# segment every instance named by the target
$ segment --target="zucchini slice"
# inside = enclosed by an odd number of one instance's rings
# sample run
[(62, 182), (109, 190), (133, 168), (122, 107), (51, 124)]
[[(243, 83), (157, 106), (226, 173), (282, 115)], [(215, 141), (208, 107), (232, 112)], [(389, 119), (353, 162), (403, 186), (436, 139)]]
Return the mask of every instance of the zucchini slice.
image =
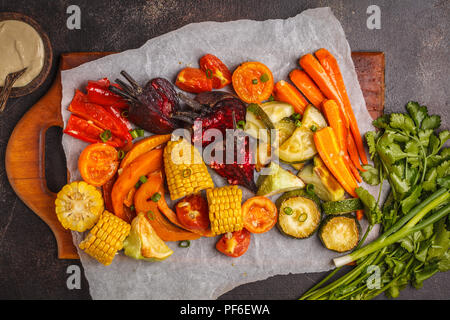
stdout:
[(364, 208), (362, 203), (360, 199), (358, 198), (348, 198), (350, 199), (346, 199), (338, 201), (332, 201), (324, 202), (322, 205), (325, 214), (330, 215), (337, 215), (344, 214), (352, 212), (359, 210), (361, 210)]
[(303, 125), (296, 128), (291, 137), (287, 139), (284, 143), (280, 145), (279, 149), (277, 150), (279, 158), (283, 161), (287, 163), (292, 163), (303, 162), (312, 158), (316, 155), (317, 151), (313, 139), (313, 133), (310, 129), (305, 127)]
[(284, 118), (279, 121), (275, 123), (274, 124), (276, 131), (277, 129), (278, 135), (278, 145), (282, 144), (292, 135), (296, 128), (295, 123), (292, 118)]
[(287, 103), (277, 101), (273, 101), (271, 102), (267, 102), (260, 105), (260, 106), (263, 110), (268, 116), (272, 122), (273, 123), (279, 122), (280, 121), (284, 118), (290, 117), (291, 115), (295, 113), (293, 106)]
[(308, 105), (305, 110), (303, 114), (302, 121), (302, 126), (307, 127), (305, 128), (311, 129), (312, 126), (315, 126), (317, 130), (319, 130), (327, 126), (328, 126), (327, 122), (321, 112), (316, 108), (312, 105)]
[(284, 192), (302, 188), (305, 186), (302, 180), (294, 174), (287, 170), (283, 168), (274, 162), (271, 162), (268, 168), (270, 170), (270, 174), (264, 175), (259, 175), (256, 183), (258, 188), (257, 195), (269, 197), (276, 194)]
[(356, 247), (360, 239), (361, 229), (358, 221), (351, 215), (343, 215), (339, 216), (329, 216), (322, 221), (319, 231), (319, 236), (323, 244), (327, 249), (342, 253), (351, 250)]
[(291, 197), (285, 200), (281, 203), (277, 225), (279, 230), (284, 234), (293, 238), (302, 239), (310, 237), (319, 227), (321, 219), (321, 214), (319, 209), (314, 201), (305, 197), (299, 196)]
[(277, 207), (278, 211), (280, 211), (281, 204), (286, 200), (293, 197), (298, 197), (298, 196), (306, 198), (311, 200), (314, 201), (320, 211), (321, 207), (321, 202), (319, 198), (319, 197), (314, 194), (310, 194), (305, 191), (305, 189), (297, 189), (290, 191), (286, 192), (277, 199), (275, 203)]

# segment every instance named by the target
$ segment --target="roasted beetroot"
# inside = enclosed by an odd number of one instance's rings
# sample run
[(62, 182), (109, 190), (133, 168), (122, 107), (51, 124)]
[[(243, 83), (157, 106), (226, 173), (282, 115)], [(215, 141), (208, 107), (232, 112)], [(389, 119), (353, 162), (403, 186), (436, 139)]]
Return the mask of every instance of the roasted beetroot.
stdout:
[(119, 79), (115, 82), (121, 87), (110, 86), (110, 90), (126, 99), (130, 105), (128, 118), (133, 123), (143, 129), (156, 134), (168, 134), (180, 126), (180, 122), (176, 119), (172, 117), (174, 113), (178, 112), (180, 109), (179, 99), (172, 84), (167, 80), (163, 78), (155, 78), (147, 82), (147, 84), (142, 88), (133, 78), (124, 71), (120, 72), (130, 84), (127, 84)]

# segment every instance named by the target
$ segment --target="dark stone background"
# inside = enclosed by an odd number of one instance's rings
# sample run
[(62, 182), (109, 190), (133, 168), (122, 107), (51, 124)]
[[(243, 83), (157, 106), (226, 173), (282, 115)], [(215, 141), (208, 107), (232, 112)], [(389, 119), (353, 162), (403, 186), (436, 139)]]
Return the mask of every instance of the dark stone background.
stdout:
[[(8, 139), (15, 125), (26, 111), (47, 91), (54, 79), (60, 53), (78, 51), (120, 51), (141, 46), (147, 40), (190, 23), (210, 20), (223, 21), (242, 19), (260, 20), (291, 17), (308, 8), (330, 6), (343, 26), (353, 51), (384, 51), (386, 55), (386, 112), (401, 111), (408, 100), (415, 100), (428, 106), (430, 113), (439, 113), (442, 117), (444, 126), (448, 129), (449, 117), (449, 18), (450, 2), (445, 0), (409, 1), (354, 0), (344, 1), (297, 1), (250, 0), (230, 1), (180, 1), (168, 0), (146, 1), (90, 1), (84, 0), (52, 1), (0, 0), (0, 11), (15, 11), (29, 15), (39, 23), (48, 34), (52, 43), (55, 57), (51, 74), (42, 87), (28, 96), (10, 100), (4, 113), (0, 115), (0, 299), (90, 299), (87, 281), (83, 278), (80, 290), (70, 290), (66, 288), (67, 267), (73, 264), (82, 266), (77, 260), (58, 260), (56, 244), (49, 228), (16, 197), (8, 182), (4, 165), (5, 152)], [(326, 273), (277, 275), (266, 280), (240, 286), (223, 295), (220, 299), (296, 299)], [(56, 191), (63, 186), (66, 178), (64, 154), (60, 145), (61, 129), (51, 129), (47, 136), (48, 154), (46, 167), (49, 189)], [(407, 288), (401, 292), (400, 299), (450, 299), (450, 273), (440, 273), (426, 281), (422, 290)], [(77, 4), (82, 10), (81, 30), (70, 30), (66, 28), (67, 6)], [(381, 30), (370, 30), (366, 28), (367, 8), (371, 3), (381, 7)]]

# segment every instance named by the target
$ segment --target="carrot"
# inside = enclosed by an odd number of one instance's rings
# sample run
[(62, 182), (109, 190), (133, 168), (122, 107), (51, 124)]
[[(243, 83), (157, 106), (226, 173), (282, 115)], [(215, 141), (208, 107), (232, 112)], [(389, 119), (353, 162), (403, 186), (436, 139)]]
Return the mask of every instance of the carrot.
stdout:
[(354, 197), (358, 197), (354, 189), (358, 186), (352, 174), (349, 170), (345, 162), (344, 158), (340, 153), (339, 143), (338, 142), (335, 134), (332, 128), (328, 126), (314, 133), (314, 142), (319, 155), (327, 167), (342, 186), (348, 193)]
[(339, 92), (318, 60), (311, 54), (306, 54), (300, 58), (299, 63), (300, 65), (305, 71), (313, 80), (326, 97), (329, 99), (335, 100), (340, 108), (342, 115), (345, 120), (345, 125), (348, 129), (349, 125), (349, 120), (347, 115), (345, 111), (345, 107), (340, 96)]
[(357, 182), (361, 183), (362, 181), (362, 179), (359, 173), (359, 172), (350, 159), (348, 155), (349, 154), (344, 154), (345, 162), (348, 168), (352, 173), (353, 177), (355, 178)]
[(295, 85), (303, 94), (314, 106), (320, 110), (322, 102), (326, 99), (320, 90), (308, 75), (302, 70), (295, 69), (290, 72), (289, 76), (291, 80)]
[(304, 111), (308, 103), (301, 93), (292, 85), (284, 80), (280, 80), (275, 84), (274, 88), (274, 92), (277, 100), (291, 104), (294, 108), (297, 113), (303, 114)]
[(340, 148), (344, 154), (347, 152), (347, 148), (348, 142), (347, 144), (348, 131), (344, 123), (345, 120), (342, 118), (342, 114), (340, 111), (339, 107), (334, 100), (325, 100), (322, 105), (322, 111), (326, 118), (329, 125), (334, 131), (338, 140)]
[(362, 219), (364, 215), (364, 211), (362, 210), (357, 210), (356, 212), (356, 216), (357, 220), (361, 220)]
[(315, 54), (319, 61), (322, 66), (335, 85), (342, 99), (343, 104), (349, 120), (349, 126), (354, 138), (355, 143), (357, 148), (360, 159), (363, 164), (368, 164), (367, 157), (365, 151), (363, 142), (351, 104), (349, 99), (341, 72), (339, 66), (335, 57), (327, 50), (322, 48), (316, 51)]
[(361, 171), (365, 171), (360, 164), (360, 159), (358, 155), (357, 146), (356, 148), (355, 142), (351, 133), (352, 132), (348, 132), (347, 141), (347, 147), (348, 153), (352, 162), (357, 169)]
[(141, 155), (123, 169), (122, 173), (118, 177), (112, 189), (111, 196), (114, 214), (125, 221), (129, 222), (124, 211), (124, 201), (131, 188), (134, 187), (139, 180), (141, 176), (146, 175), (154, 171), (161, 169), (163, 162), (162, 155), (163, 151), (160, 149), (155, 149)]
[(120, 164), (119, 168), (124, 168), (138, 157), (143, 154), (165, 143), (171, 139), (171, 133), (166, 135), (153, 135), (149, 137), (143, 139), (134, 144), (122, 160)]

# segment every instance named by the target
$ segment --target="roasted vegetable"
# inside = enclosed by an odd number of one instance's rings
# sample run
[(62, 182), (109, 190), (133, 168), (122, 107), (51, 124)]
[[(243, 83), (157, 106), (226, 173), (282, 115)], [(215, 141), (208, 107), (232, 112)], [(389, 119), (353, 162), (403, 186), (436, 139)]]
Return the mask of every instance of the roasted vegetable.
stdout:
[(196, 193), (202, 190), (214, 187), (213, 181), (203, 160), (198, 150), (183, 138), (178, 141), (169, 141), (164, 150), (164, 166), (167, 179), (167, 183), (172, 201), (191, 194)]
[(150, 261), (161, 261), (173, 254), (173, 250), (171, 250), (157, 234), (143, 212), (140, 212), (133, 220), (131, 224), (131, 231), (124, 241), (123, 246), (125, 255), (135, 259)]
[(127, 73), (122, 70), (121, 74), (130, 84), (127, 84), (119, 79), (115, 80), (120, 85), (120, 89), (114, 86), (110, 86), (109, 90), (125, 99), (130, 104), (128, 118), (132, 122), (139, 127), (155, 134), (166, 134), (170, 133), (175, 129), (180, 127), (180, 122), (172, 116), (181, 109), (178, 98), (173, 86), (168, 80), (161, 78), (155, 78), (147, 82), (146, 86), (142, 87)]
[(104, 209), (104, 202), (101, 193), (95, 187), (90, 185), (83, 181), (78, 182), (73, 182), (66, 185), (58, 192), (55, 202), (55, 209), (58, 220), (59, 220), (64, 228), (79, 232), (83, 232), (91, 228), (96, 223)]
[(89, 255), (104, 265), (110, 265), (117, 252), (123, 248), (123, 242), (130, 232), (130, 225), (121, 219), (112, 214), (107, 211), (104, 211), (96, 225), (91, 230), (84, 240), (78, 246)]
[(232, 84), (235, 91), (241, 100), (247, 103), (260, 103), (268, 99), (273, 92), (274, 82), (272, 73), (267, 66), (260, 62), (245, 62), (235, 69), (232, 75)]
[(302, 115), (308, 103), (301, 93), (292, 85), (284, 80), (280, 80), (275, 84), (274, 89), (274, 93), (277, 100), (280, 101), (285, 102), (293, 106), (296, 112)]
[(200, 58), (199, 63), (201, 69), (205, 72), (206, 76), (212, 80), (212, 87), (215, 89), (220, 89), (231, 83), (232, 79), (232, 75), (230, 71), (226, 65), (217, 57), (211, 54), (206, 54)]
[(307, 238), (311, 236), (318, 228), (321, 220), (321, 213), (319, 208), (314, 200), (301, 196), (293, 196), (279, 202), (279, 209), (278, 226), (280, 231), (285, 235), (300, 239)]
[(105, 107), (113, 106), (120, 109), (128, 108), (128, 103), (120, 96), (112, 92), (108, 89), (111, 84), (107, 78), (105, 78), (95, 81), (89, 80), (86, 89), (88, 99), (93, 103)]
[(314, 185), (314, 191), (319, 198), (324, 201), (335, 201), (343, 199), (345, 191), (333, 176), (329, 170), (328, 170), (319, 156), (314, 156), (314, 163), (304, 166), (298, 174), (298, 175), (306, 184), (310, 184)]
[(296, 189), (303, 188), (305, 183), (294, 174), (278, 165), (277, 163), (271, 162), (267, 169), (268, 169), (268, 172), (259, 176), (257, 182), (258, 190), (257, 195), (269, 197), (273, 195)]
[(187, 67), (179, 72), (176, 79), (175, 85), (184, 91), (192, 93), (198, 93), (210, 91), (213, 89), (213, 85), (212, 78), (207, 76), (207, 74), (202, 70), (197, 68)]
[(247, 199), (242, 206), (242, 211), (245, 229), (252, 233), (264, 233), (270, 230), (276, 224), (277, 220), (277, 209), (275, 205), (271, 200), (266, 197), (262, 196), (258, 196)]
[(198, 193), (196, 193), (183, 198), (175, 205), (176, 215), (178, 219), (184, 227), (190, 230), (206, 231), (210, 225), (208, 209), (208, 204), (206, 200)]
[(155, 171), (160, 170), (163, 164), (162, 158), (163, 152), (161, 149), (155, 149), (141, 155), (124, 168), (120, 175), (118, 177), (113, 187), (111, 195), (114, 210), (114, 214), (125, 221), (130, 222), (124, 211), (124, 201), (130, 190), (135, 187), (136, 183), (141, 179), (141, 177), (149, 174)]
[[(300, 126), (296, 128), (291, 137), (286, 140), (279, 148), (277, 151), (279, 156), (282, 161), (289, 163), (304, 162), (314, 157), (317, 153), (317, 151), (313, 139), (314, 131), (322, 129), (327, 126), (326, 121), (318, 109), (311, 105), (309, 105), (305, 110)], [(315, 130), (311, 129), (315, 127)]]
[(243, 230), (233, 232), (229, 232), (223, 235), (220, 240), (216, 244), (216, 249), (226, 255), (233, 258), (241, 256), (248, 250), (250, 244), (251, 238), (251, 233), (244, 228)]
[(243, 228), (243, 220), (241, 208), (242, 192), (237, 186), (224, 186), (226, 187), (214, 188), (206, 190), (209, 212), (209, 217), (211, 224), (211, 229), (214, 235), (230, 232), (239, 231)]
[(102, 143), (96, 143), (90, 145), (83, 149), (78, 160), (78, 169), (84, 181), (94, 186), (102, 186), (116, 174), (119, 164), (118, 151), (112, 146)]
[(342, 215), (338, 216), (329, 216), (325, 218), (321, 224), (319, 232), (319, 237), (326, 248), (338, 252), (346, 252), (356, 247), (359, 241), (361, 229), (357, 220), (351, 215)]
[(303, 94), (315, 107), (320, 109), (323, 102), (326, 98), (310, 77), (302, 70), (295, 69), (290, 72), (289, 76), (291, 80), (295, 85)]
[(345, 199), (337, 201), (327, 201), (322, 204), (322, 208), (323, 208), (325, 214), (330, 215), (338, 215), (358, 211), (356, 210), (361, 210), (363, 209), (363, 205), (360, 199), (358, 198), (348, 198), (350, 199)]

